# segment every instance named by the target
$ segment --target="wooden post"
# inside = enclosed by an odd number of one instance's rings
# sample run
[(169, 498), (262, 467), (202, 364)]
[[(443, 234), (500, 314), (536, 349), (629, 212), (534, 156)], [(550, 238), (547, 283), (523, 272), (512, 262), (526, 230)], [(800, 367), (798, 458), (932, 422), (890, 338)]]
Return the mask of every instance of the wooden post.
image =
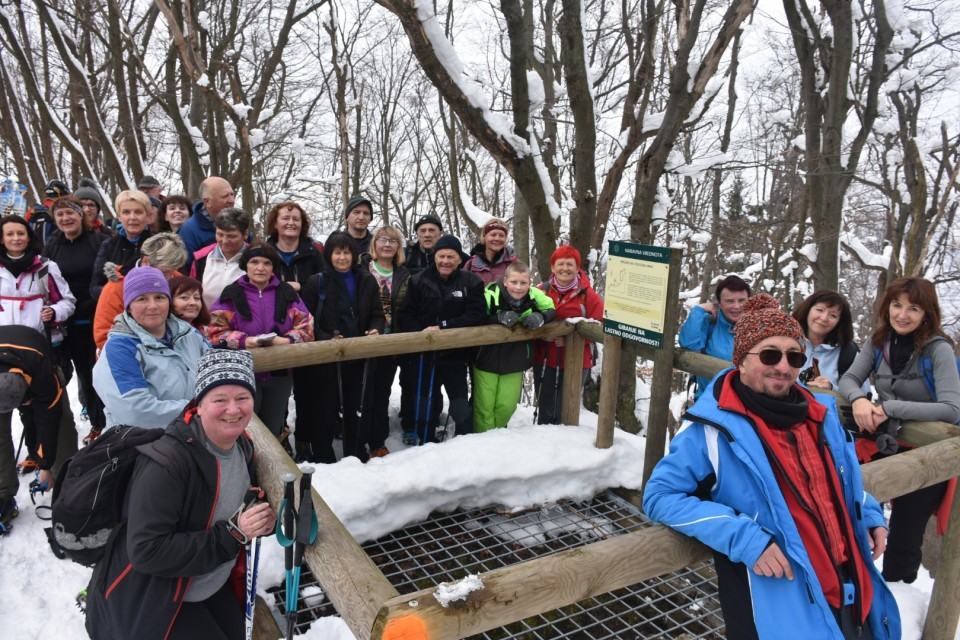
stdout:
[[(322, 585), (325, 593), (358, 639), (367, 640), (382, 603), (400, 595), (327, 505), (313, 485), (313, 501), (319, 525), (319, 532), (315, 543), (307, 547), (305, 554), (307, 563)], [(275, 511), (279, 508), (283, 493), (282, 475), (288, 471), (300, 476), (299, 469), (282, 448), (274, 436), (255, 415), (247, 429), (257, 452), (256, 466), (260, 485), (266, 491), (271, 505)]]
[(563, 369), (564, 373), (561, 418), (563, 425), (579, 425), (580, 410), (581, 406), (583, 358), (584, 341), (576, 331), (565, 337)]
[(647, 482), (654, 468), (663, 456), (667, 438), (669, 406), (672, 393), (672, 388), (675, 342), (679, 317), (679, 292), (682, 251), (678, 249), (671, 249), (665, 304), (662, 347), (653, 356), (653, 378), (651, 386), (644, 458), (643, 485)]
[(947, 529), (942, 542), (938, 566), (925, 621), (922, 637), (927, 640), (951, 640), (955, 639), (960, 615), (960, 491), (955, 491), (952, 499)]
[(604, 335), (603, 346), (602, 363), (596, 443), (596, 448), (607, 448), (612, 447), (615, 422), (617, 395), (617, 382), (621, 350), (621, 339), (611, 335)]

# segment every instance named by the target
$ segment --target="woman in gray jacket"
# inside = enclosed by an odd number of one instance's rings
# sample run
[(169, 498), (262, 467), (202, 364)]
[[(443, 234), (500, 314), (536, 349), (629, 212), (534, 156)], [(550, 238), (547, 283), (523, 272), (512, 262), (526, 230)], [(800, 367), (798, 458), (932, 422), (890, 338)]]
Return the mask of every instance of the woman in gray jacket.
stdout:
[[(854, 419), (860, 430), (872, 434), (887, 420), (941, 421), (956, 424), (960, 419), (960, 381), (953, 345), (941, 328), (941, 313), (935, 288), (931, 282), (918, 277), (896, 279), (888, 288), (878, 308), (878, 317), (872, 338), (840, 380), (840, 392), (851, 402)], [(892, 507), (887, 550), (884, 556), (883, 575), (887, 581), (914, 582), (921, 561), (921, 544), (928, 517), (942, 504), (948, 483), (940, 483), (897, 498)], [(874, 403), (868, 398), (861, 387), (872, 373), (880, 402)]]

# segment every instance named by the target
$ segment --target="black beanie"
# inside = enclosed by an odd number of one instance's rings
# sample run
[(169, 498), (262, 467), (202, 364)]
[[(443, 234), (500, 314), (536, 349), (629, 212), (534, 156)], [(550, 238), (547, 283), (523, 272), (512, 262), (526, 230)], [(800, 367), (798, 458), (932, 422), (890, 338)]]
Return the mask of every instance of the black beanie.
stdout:
[(461, 241), (454, 235), (448, 234), (441, 237), (434, 246), (434, 255), (443, 249), (452, 249), (462, 256), (463, 253)]
[(346, 218), (353, 209), (362, 204), (366, 204), (370, 209), (372, 218), (373, 210), (373, 206), (370, 200), (360, 195), (354, 195), (348, 202), (343, 212), (343, 217)]
[(425, 224), (432, 224), (438, 227), (441, 233), (443, 232), (443, 227), (440, 219), (436, 216), (431, 214), (427, 214), (420, 218), (416, 223), (413, 230), (417, 231), (419, 227)]

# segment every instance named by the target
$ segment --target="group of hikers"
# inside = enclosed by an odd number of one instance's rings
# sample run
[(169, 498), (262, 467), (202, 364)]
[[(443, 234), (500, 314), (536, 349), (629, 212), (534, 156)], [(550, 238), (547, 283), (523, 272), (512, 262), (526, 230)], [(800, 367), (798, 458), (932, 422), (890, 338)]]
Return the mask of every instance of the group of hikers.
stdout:
[[(402, 442), (410, 446), (441, 439), (442, 388), (456, 436), (505, 427), (519, 404), (523, 372), (533, 366), (540, 424), (558, 424), (562, 399), (564, 339), (522, 341), (396, 357), (388, 356), (254, 373), (250, 350), (304, 342), (501, 324), (533, 330), (554, 319), (602, 317), (603, 303), (591, 286), (577, 250), (565, 244), (552, 253), (550, 276), (534, 287), (530, 268), (516, 258), (504, 220), (486, 221), (470, 255), (434, 214), (418, 219), (411, 243), (391, 225), (372, 230), (372, 201), (357, 195), (343, 209), (343, 227), (318, 243), (305, 208), (292, 200), (274, 205), (265, 216), (265, 238), (252, 238), (250, 215), (236, 207), (229, 182), (212, 176), (203, 182), (196, 203), (183, 196), (161, 197), (162, 186), (150, 177), (114, 198), (119, 226), (113, 233), (103, 223), (100, 190), (86, 184), (71, 194), (60, 180), (47, 186), (47, 217), (6, 215), (1, 219), (0, 308), (0, 532), (8, 532), (17, 514), (18, 471), (35, 473), (32, 488), (51, 489), (59, 468), (77, 449), (77, 434), (66, 396), (66, 381), (74, 374), (90, 429), (85, 444), (126, 425), (164, 430), (160, 438), (141, 448), (126, 501), (123, 535), (113, 535), (90, 583), (87, 626), (92, 638), (237, 638), (244, 628), (234, 589), (245, 543), (274, 530), (277, 515), (263, 505), (242, 508), (244, 494), (257, 484), (252, 445), (243, 434), (254, 412), (279, 440), (290, 443), (287, 409), (292, 393), (296, 447), (287, 450), (299, 462), (335, 463), (334, 440), (341, 437), (343, 456), (385, 457), (391, 389), (399, 371)], [(933, 284), (917, 276), (894, 281), (878, 304), (873, 333), (861, 350), (855, 343), (850, 304), (834, 291), (816, 291), (790, 314), (736, 275), (718, 282), (714, 300), (692, 308), (680, 333), (680, 345), (734, 363), (711, 380), (697, 379), (696, 400), (684, 416), (684, 425), (643, 492), (647, 515), (713, 547), (728, 638), (897, 638), (900, 628), (897, 606), (885, 582), (917, 579), (924, 528), (931, 514), (949, 503), (952, 482), (935, 485), (894, 500), (888, 525), (878, 504), (863, 490), (859, 464), (909, 448), (895, 439), (899, 420), (960, 422), (960, 378)], [(11, 416), (18, 409), (28, 455), (18, 466), (11, 433)], [(851, 404), (843, 413), (823, 390), (836, 391)], [(590, 345), (585, 346), (582, 377), (592, 365)], [(883, 575), (872, 564), (883, 553)]]
[[(696, 400), (684, 415), (683, 427), (644, 488), (644, 509), (650, 518), (700, 540), (713, 550), (727, 638), (900, 638), (899, 610), (887, 582), (914, 583), (921, 567), (923, 535), (932, 514), (937, 516), (939, 533), (945, 531), (955, 480), (939, 483), (893, 499), (888, 523), (879, 504), (864, 490), (859, 466), (911, 448), (896, 438), (901, 420), (960, 422), (960, 376), (953, 343), (942, 328), (941, 311), (934, 283), (919, 277), (904, 277), (890, 283), (876, 307), (872, 333), (860, 349), (855, 342), (850, 303), (836, 292), (823, 290), (812, 293), (788, 315), (768, 293), (752, 295), (750, 285), (736, 275), (718, 281), (714, 300), (693, 307), (680, 331), (678, 344), (734, 363), (711, 380), (697, 378)], [(851, 404), (840, 410), (830, 389)], [(873, 563), (882, 555), (882, 573)]]

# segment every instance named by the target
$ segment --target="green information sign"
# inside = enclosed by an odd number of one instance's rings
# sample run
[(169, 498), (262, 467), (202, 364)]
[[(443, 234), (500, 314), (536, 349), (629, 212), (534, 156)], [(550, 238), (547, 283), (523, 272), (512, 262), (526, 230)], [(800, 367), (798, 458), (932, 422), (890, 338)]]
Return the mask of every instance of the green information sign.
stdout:
[(609, 247), (604, 304), (604, 332), (621, 338), (656, 348), (662, 348), (668, 282), (670, 249), (610, 240)]

